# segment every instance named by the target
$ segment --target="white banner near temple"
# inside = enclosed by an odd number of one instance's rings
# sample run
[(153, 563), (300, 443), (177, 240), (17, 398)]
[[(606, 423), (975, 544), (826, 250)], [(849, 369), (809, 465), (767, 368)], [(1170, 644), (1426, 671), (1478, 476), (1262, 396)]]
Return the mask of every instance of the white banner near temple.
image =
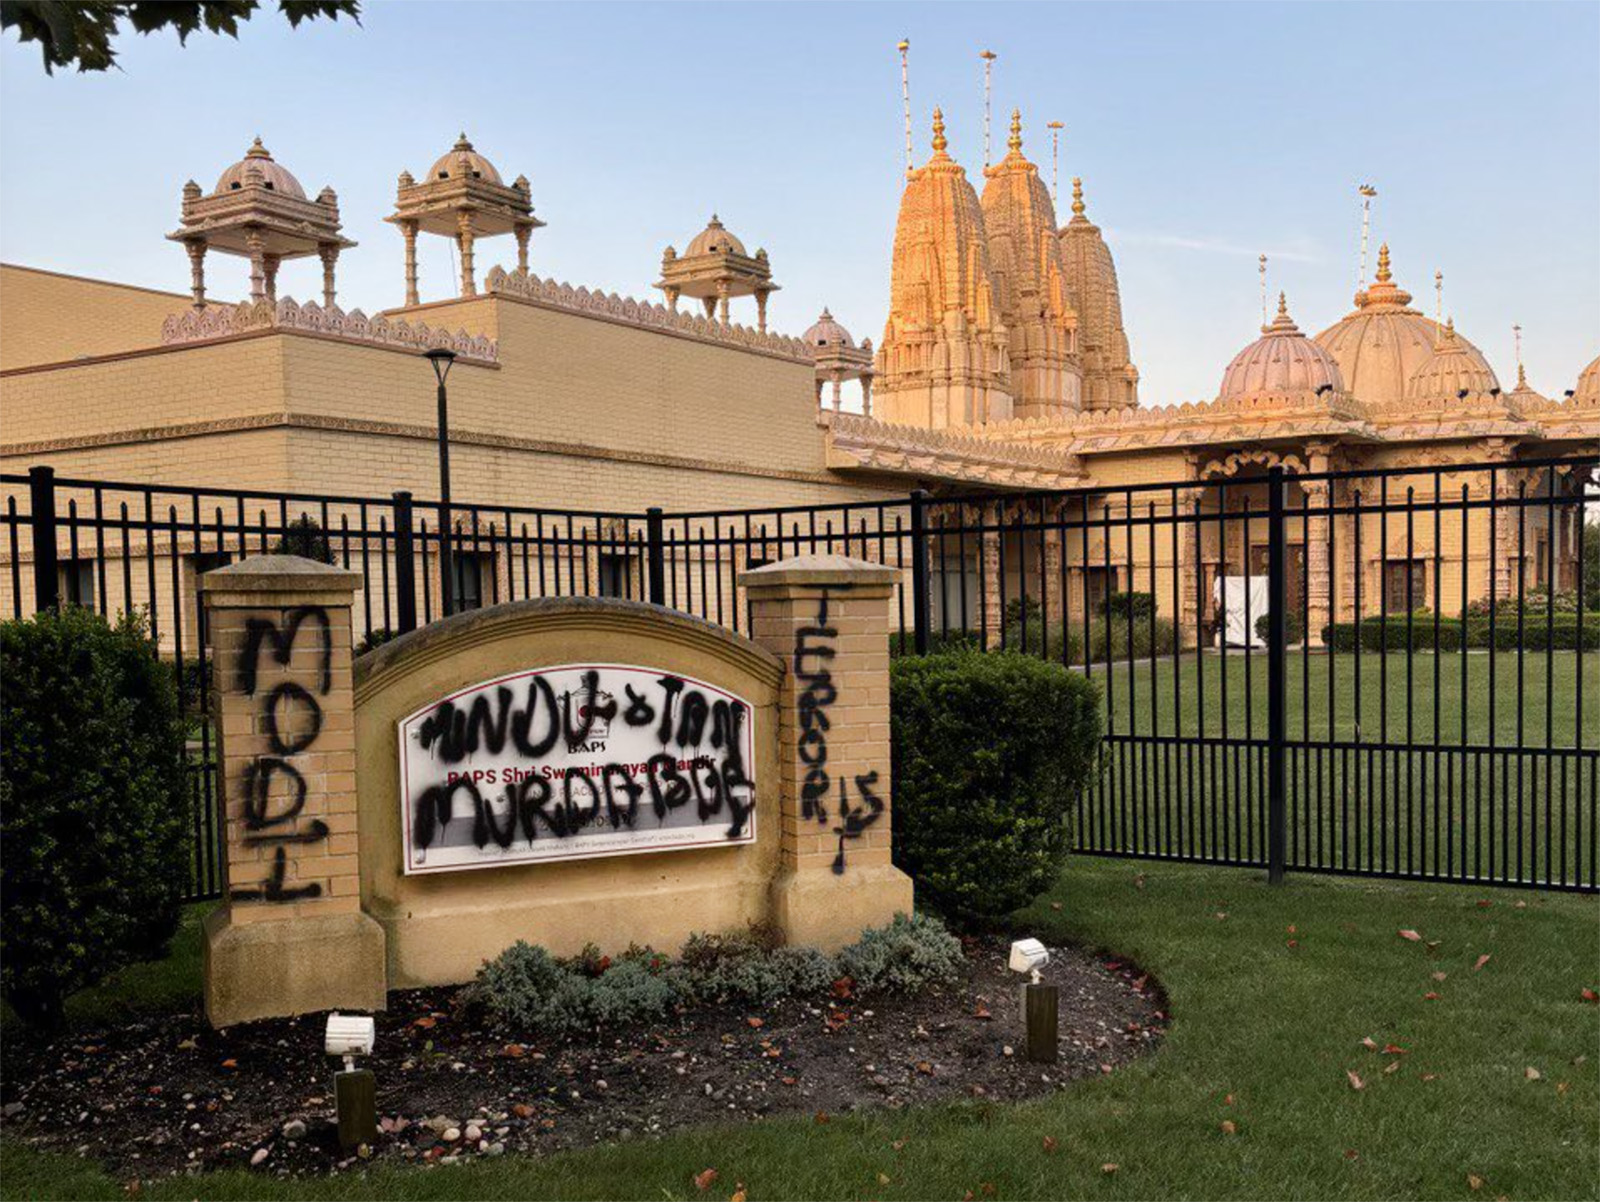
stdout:
[(524, 670), (479, 683), (421, 708), (398, 723), (404, 871), (412, 874), (751, 843), (755, 837), (755, 782), (751, 776), (752, 710), (747, 700), (701, 681), (642, 666), (591, 663)]

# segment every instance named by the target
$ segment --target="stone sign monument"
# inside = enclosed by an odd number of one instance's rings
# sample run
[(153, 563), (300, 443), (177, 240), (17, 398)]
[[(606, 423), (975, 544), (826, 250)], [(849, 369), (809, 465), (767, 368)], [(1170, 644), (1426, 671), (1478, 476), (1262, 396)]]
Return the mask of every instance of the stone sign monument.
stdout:
[(592, 942), (610, 951), (638, 942), (673, 952), (689, 934), (772, 922), (790, 942), (834, 949), (912, 906), (911, 881), (891, 864), (887, 618), (895, 570), (837, 556), (801, 556), (743, 574), (754, 638), (645, 603), (583, 598), (524, 601), (461, 614), (411, 633), (352, 661), (349, 612), (359, 576), (293, 557), (261, 556), (215, 571), (203, 580), (213, 661), (218, 667), (219, 786), (226, 805), (226, 897), (207, 923), (205, 998), (214, 1025), (329, 1008), (381, 1009), (387, 989), (463, 982), (519, 938), (567, 955)]

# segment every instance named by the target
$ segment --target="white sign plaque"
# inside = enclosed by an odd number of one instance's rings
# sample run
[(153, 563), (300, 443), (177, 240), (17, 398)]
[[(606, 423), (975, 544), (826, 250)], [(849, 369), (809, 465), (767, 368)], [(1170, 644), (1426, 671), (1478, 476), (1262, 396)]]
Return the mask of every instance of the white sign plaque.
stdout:
[(755, 839), (755, 783), (752, 776), (752, 708), (745, 699), (694, 678), (647, 667), (611, 664), (571, 664), (516, 672), (471, 686), (418, 710), (398, 723), (404, 871), (413, 874), (750, 843)]

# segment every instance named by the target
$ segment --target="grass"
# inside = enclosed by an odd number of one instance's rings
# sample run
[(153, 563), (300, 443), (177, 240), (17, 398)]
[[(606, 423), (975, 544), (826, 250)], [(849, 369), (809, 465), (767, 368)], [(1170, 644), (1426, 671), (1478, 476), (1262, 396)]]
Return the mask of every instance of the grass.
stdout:
[[(1583, 747), (1600, 746), (1600, 653), (1582, 654), (1583, 724), (1578, 723), (1579, 654), (1575, 652), (1526, 652), (1519, 658), (1515, 652), (1415, 653), (1408, 664), (1404, 653), (1331, 653), (1291, 649), (1286, 657), (1287, 731), (1289, 739), (1350, 739), (1406, 741), (1421, 743), (1460, 743), (1464, 715), (1468, 742), (1487, 742), (1491, 728), (1498, 746), (1545, 745), (1547, 719), (1551, 745), (1572, 747), (1581, 729)], [(1116, 715), (1107, 728), (1118, 733), (1219, 735), (1225, 714), (1230, 736), (1244, 736), (1247, 716), (1254, 736), (1264, 737), (1267, 717), (1267, 661), (1265, 653), (1202, 653), (1198, 665), (1193, 651), (1181, 653), (1176, 668), (1171, 658), (1097, 665), (1092, 669)], [(1437, 709), (1440, 737), (1433, 737)]]
[[(391, 1169), (293, 1182), (241, 1172), (146, 1184), (142, 1198), (728, 1198), (741, 1181), (752, 1200), (775, 1198), (1031, 1198), (1592, 1198), (1600, 1195), (1600, 1008), (1580, 1000), (1581, 989), (1596, 986), (1600, 902), (1592, 898), (1299, 877), (1274, 890), (1256, 872), (1074, 860), (1056, 891), (1020, 918), (1020, 928), (1050, 939), (1074, 939), (1138, 959), (1167, 985), (1173, 1021), (1168, 1039), (1154, 1056), (1110, 1076), (1081, 1082), (1053, 1098), (1016, 1107), (977, 1102), (906, 1112), (775, 1120), (533, 1160), (514, 1158), (428, 1171)], [(37, 1154), (11, 1141), (0, 1152), (4, 1195), (13, 1198), (120, 1198), (123, 1188), (70, 1156)], [(1393, 1058), (1361, 1047), (1363, 1037), (1408, 1049)], [(690, 1179), (706, 1168), (718, 1169), (717, 1183), (701, 1194)], [(1398, 938), (1400, 928), (1419, 931), (1421, 943)]]

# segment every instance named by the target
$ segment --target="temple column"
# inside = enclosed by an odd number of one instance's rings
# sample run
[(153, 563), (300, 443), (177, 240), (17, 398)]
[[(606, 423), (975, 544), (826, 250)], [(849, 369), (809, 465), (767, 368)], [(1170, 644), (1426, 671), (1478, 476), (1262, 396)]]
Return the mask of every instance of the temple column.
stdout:
[(204, 260), (207, 248), (206, 244), (203, 240), (195, 239), (185, 243), (191, 265), (191, 287), (194, 309), (202, 309), (206, 306), (204, 272)]
[(766, 290), (756, 291), (756, 298), (758, 313), (758, 330), (764, 334), (767, 330), (767, 303), (769, 294)]
[(318, 248), (323, 270), (323, 302), (326, 309), (334, 309), (336, 300), (335, 277), (335, 268), (340, 248), (335, 244), (323, 244)]
[(1004, 624), (1004, 614), (1000, 606), (1001, 531), (999, 527), (1003, 520), (1004, 513), (1002, 504), (983, 506), (982, 521), (985, 526), (994, 525), (995, 529), (982, 531), (980, 555), (981, 614), (986, 631), (985, 642), (987, 647), (999, 647)]
[(417, 220), (405, 220), (400, 223), (405, 249), (405, 303), (408, 307), (420, 304), (417, 256), (417, 244), (418, 224)]
[(680, 289), (673, 287), (668, 287), (663, 290), (666, 298), (669, 310), (674, 313), (678, 312), (678, 305), (680, 294)]
[(460, 296), (476, 296), (474, 261), (475, 234), (472, 210), (462, 210), (458, 215), (458, 233), (457, 240), (460, 253), (461, 275)]
[(835, 412), (839, 411), (841, 407), (841, 397), (842, 377), (840, 373), (834, 372), (831, 377), (832, 393), (831, 391), (832, 403), (832, 407)]
[(519, 225), (514, 231), (517, 247), (519, 273), (526, 275), (529, 269), (529, 245), (531, 233), (531, 226)]
[(252, 229), (246, 232), (245, 240), (250, 262), (250, 294), (252, 302), (261, 302), (267, 298), (266, 273), (264, 262), (264, 243), (260, 230)]
[(861, 380), (863, 403), (863, 410), (864, 416), (870, 417), (872, 413), (871, 397), (872, 379), (871, 375), (862, 375)]
[(1307, 501), (1305, 528), (1307, 628), (1304, 635), (1313, 646), (1323, 645), (1322, 632), (1331, 620), (1330, 602), (1332, 594), (1331, 567), (1328, 545), (1329, 520), (1327, 516), (1329, 486), (1327, 481), (1301, 482)]
[(717, 311), (717, 297), (712, 296), (702, 298), (702, 302), (704, 307), (707, 320), (715, 320)]
[[(1041, 594), (1045, 599), (1044, 615), (1047, 622), (1056, 623), (1064, 620), (1065, 610), (1062, 581), (1063, 533), (1059, 527), (1048, 526), (1040, 533), (1043, 540), (1043, 572), (1044, 578), (1041, 582)], [(1047, 521), (1053, 523), (1060, 520), (1060, 506), (1052, 504), (1047, 508)]]
[(729, 284), (725, 281), (717, 281), (717, 318), (720, 324), (726, 327), (729, 323), (729, 311), (730, 293)]
[(1178, 516), (1189, 519), (1184, 521), (1180, 540), (1179, 589), (1181, 601), (1180, 634), (1185, 631), (1198, 644), (1200, 640), (1201, 608), (1201, 548), (1199, 516), (1201, 509), (1201, 490), (1195, 489), (1179, 499)]
[(270, 301), (275, 303), (277, 299), (276, 282), (281, 256), (274, 254), (268, 254), (263, 257), (264, 277), (266, 298)]

